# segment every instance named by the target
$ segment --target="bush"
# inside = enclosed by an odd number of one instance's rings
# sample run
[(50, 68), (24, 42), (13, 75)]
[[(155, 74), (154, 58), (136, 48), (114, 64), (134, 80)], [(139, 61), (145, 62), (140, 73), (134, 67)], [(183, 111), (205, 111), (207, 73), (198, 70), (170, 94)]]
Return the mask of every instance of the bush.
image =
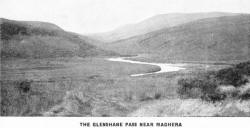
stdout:
[(24, 35), (28, 35), (27, 30), (27, 28), (22, 25), (13, 23), (3, 22), (0, 27), (0, 30), (2, 34), (1, 39), (4, 40), (8, 40), (12, 38), (14, 36), (20, 34)]
[(215, 102), (223, 100), (228, 97), (232, 98), (249, 99), (250, 97), (250, 93), (244, 93), (244, 95), (239, 93), (239, 89), (243, 87), (248, 81), (247, 77), (245, 76), (249, 76), (250, 66), (250, 62), (244, 62), (246, 63), (241, 63), (232, 67), (223, 69), (218, 71), (208, 72), (203, 74), (199, 74), (193, 78), (183, 78), (178, 81), (179, 88), (178, 88), (177, 92), (181, 98), (201, 98), (202, 100)]
[(228, 85), (232, 85), (236, 87), (238, 87), (242, 85), (247, 83), (249, 81), (244, 77), (244, 73), (242, 72), (243, 71), (236, 68), (225, 68), (227, 69), (223, 69), (217, 72), (216, 76), (220, 81), (221, 83), (220, 84)]
[(218, 85), (215, 81), (203, 78), (190, 78), (188, 79), (180, 79), (178, 82), (179, 87), (178, 89), (178, 93), (181, 97), (182, 98), (200, 98), (207, 101), (211, 101), (213, 102), (222, 100), (226, 97), (222, 94), (219, 94), (216, 90), (218, 86)]
[(216, 91), (220, 94), (223, 94), (227, 97), (237, 97), (238, 94), (239, 96), (240, 91), (235, 87), (231, 85), (222, 85), (218, 86)]
[(150, 93), (146, 93), (144, 92), (141, 96), (140, 94), (140, 99), (138, 100), (143, 101), (156, 100), (160, 99), (162, 96), (162, 94), (158, 92), (152, 94)]
[(201, 95), (201, 91), (199, 87), (199, 83), (200, 81), (196, 79), (197, 80), (191, 79), (181, 79), (178, 81), (178, 85), (180, 85), (180, 86), (177, 92), (179, 93), (182, 98), (195, 98), (200, 96)]
[(244, 75), (248, 75), (249, 77), (250, 73), (250, 61), (246, 62), (240, 63), (236, 65), (235, 66), (235, 67), (240, 73)]
[(240, 91), (239, 95), (239, 97), (241, 100), (245, 100), (250, 99), (250, 84), (247, 84), (239, 88), (239, 93)]

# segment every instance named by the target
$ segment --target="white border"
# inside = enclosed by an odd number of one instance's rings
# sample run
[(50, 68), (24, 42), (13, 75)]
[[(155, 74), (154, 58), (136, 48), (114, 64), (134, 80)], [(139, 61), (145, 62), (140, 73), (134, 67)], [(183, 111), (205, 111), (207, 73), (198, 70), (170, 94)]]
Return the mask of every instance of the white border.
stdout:
[[(182, 124), (182, 128), (241, 128), (249, 126), (250, 128), (250, 118), (248, 117), (0, 117), (0, 127), (3, 128), (85, 128), (81, 126), (80, 125), (81, 122), (88, 123), (88, 121), (91, 125), (92, 128), (92, 123), (101, 123), (105, 122), (110, 123), (117, 123), (121, 122), (124, 124), (128, 122), (131, 123), (135, 122), (138, 123), (144, 122), (147, 123), (154, 123), (154, 124), (158, 122), (163, 123), (167, 123), (178, 122)], [(121, 128), (134, 128), (136, 127), (127, 127), (123, 125)], [(108, 128), (106, 127), (94, 127), (97, 128)], [(136, 128), (142, 128), (144, 127), (137, 126)], [(167, 128), (167, 127), (161, 127), (163, 128)], [(115, 128), (117, 127), (113, 127), (111, 128)], [(150, 125), (149, 127), (146, 128), (150, 128)]]

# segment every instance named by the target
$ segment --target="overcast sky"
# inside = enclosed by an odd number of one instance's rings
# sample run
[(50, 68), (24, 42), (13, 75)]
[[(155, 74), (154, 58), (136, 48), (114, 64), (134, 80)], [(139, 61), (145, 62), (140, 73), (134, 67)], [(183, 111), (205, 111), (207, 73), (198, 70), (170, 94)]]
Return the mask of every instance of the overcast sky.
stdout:
[(213, 11), (228, 12), (239, 12), (250, 13), (250, 0), (0, 0), (0, 18), (6, 18), (16, 20), (20, 20), (45, 21), (54, 23), (66, 30), (83, 34), (88, 33), (103, 32), (111, 30), (119, 26), (127, 24), (132, 23), (138, 22), (154, 15), (166, 13), (183, 12), (187, 13), (190, 12), (209, 12)]

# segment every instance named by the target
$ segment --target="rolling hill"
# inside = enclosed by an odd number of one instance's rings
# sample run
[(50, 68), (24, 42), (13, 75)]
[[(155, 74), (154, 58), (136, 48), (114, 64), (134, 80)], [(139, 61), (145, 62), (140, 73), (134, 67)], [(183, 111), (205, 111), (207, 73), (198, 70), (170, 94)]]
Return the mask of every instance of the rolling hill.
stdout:
[(162, 29), (176, 26), (193, 21), (201, 19), (208, 18), (225, 16), (229, 16), (238, 15), (235, 13), (230, 13), (216, 12), (213, 12), (209, 13), (178, 13), (162, 14), (151, 17), (138, 23), (126, 25), (116, 29), (110, 32), (90, 35), (90, 36), (103, 42), (113, 42), (119, 40), (128, 38), (139, 35), (145, 34), (154, 31)]
[(173, 27), (163, 29), (142, 35), (133, 37), (115, 42), (103, 45), (106, 49), (112, 50), (120, 53), (127, 54), (144, 54), (142, 53), (155, 54), (160, 60), (174, 60), (197, 61), (220, 61), (239, 60), (243, 60), (250, 59), (250, 54), (249, 50), (250, 46), (250, 15), (246, 14), (231, 16), (227, 16), (212, 18), (203, 19), (194, 21), (188, 23)]
[[(1, 18), (0, 21), (0, 34), (1, 39), (0, 43), (1, 47), (1, 58), (7, 58), (11, 57), (20, 58), (41, 58), (60, 57), (79, 56), (83, 57), (87, 56), (108, 55), (113, 54), (113, 52), (109, 52), (96, 47), (91, 44), (90, 43), (88, 38), (83, 36), (80, 37), (79, 35), (65, 31), (59, 27), (55, 25), (50, 23), (30, 21), (17, 21), (5, 19)], [(90, 41), (93, 42), (93, 40)]]

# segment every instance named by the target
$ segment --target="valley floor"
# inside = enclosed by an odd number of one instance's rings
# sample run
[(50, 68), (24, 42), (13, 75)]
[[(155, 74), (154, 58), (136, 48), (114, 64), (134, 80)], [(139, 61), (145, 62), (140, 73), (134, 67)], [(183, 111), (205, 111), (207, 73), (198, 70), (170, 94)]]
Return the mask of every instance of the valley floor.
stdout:
[[(1, 116), (215, 116), (210, 113), (206, 113), (186, 114), (175, 113), (169, 114), (167, 111), (174, 109), (173, 106), (178, 106), (185, 105), (180, 103), (186, 103), (186, 106), (198, 105), (204, 103), (198, 100), (180, 100), (176, 92), (178, 87), (177, 83), (178, 79), (186, 75), (192, 75), (198, 72), (204, 71), (204, 65), (188, 65), (186, 70), (176, 72), (166, 73), (136, 77), (132, 77), (129, 75), (139, 73), (157, 71), (159, 67), (147, 65), (141, 65), (118, 62), (112, 62), (108, 61), (103, 58), (80, 58), (77, 57), (73, 58), (41, 59), (26, 60), (24, 59), (1, 60)], [(211, 65), (207, 70), (217, 70), (226, 66)], [(193, 113), (190, 109), (185, 112)], [(249, 106), (249, 102), (244, 104)]]

